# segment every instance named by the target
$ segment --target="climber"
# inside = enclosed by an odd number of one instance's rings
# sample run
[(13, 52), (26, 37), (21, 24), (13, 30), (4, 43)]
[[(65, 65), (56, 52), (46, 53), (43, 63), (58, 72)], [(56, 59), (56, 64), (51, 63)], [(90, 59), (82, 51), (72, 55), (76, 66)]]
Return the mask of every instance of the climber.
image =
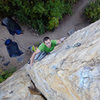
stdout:
[(43, 41), (44, 42), (40, 44), (40, 45), (35, 52), (34, 51), (30, 59), (30, 65), (32, 65), (33, 61), (36, 60), (40, 61), (42, 59), (53, 50), (56, 45), (62, 43), (65, 39), (67, 37), (64, 37), (59, 40), (50, 40), (50, 38), (48, 37), (44, 37)]

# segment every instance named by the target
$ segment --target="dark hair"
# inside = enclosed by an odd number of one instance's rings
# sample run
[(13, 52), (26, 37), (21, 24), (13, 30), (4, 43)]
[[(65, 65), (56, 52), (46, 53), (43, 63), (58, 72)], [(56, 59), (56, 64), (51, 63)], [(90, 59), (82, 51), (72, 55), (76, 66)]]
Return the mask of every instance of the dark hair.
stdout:
[(47, 40), (51, 38), (47, 37), (44, 37), (43, 42), (47, 41)]

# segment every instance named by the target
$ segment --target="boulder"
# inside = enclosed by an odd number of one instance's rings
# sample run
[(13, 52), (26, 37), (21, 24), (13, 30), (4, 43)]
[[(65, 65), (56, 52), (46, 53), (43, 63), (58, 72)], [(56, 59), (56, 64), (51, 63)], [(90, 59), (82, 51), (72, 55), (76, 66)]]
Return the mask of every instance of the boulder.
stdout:
[(29, 89), (29, 87), (33, 87), (34, 89), (34, 85), (31, 81), (31, 80), (24, 67), (14, 73), (13, 75), (6, 80), (0, 84), (0, 100), (44, 100), (44, 98), (33, 90), (33, 91), (32, 93)]
[(48, 55), (43, 59), (40, 61), (33, 64), (33, 66), (26, 65), (27, 72), (28, 72), (31, 78), (34, 82), (36, 86), (48, 100), (99, 100), (100, 98), (100, 54), (100, 20), (96, 22), (83, 29), (79, 30), (72, 35), (67, 39), (66, 38), (65, 42), (56, 47), (54, 51), (49, 55)]

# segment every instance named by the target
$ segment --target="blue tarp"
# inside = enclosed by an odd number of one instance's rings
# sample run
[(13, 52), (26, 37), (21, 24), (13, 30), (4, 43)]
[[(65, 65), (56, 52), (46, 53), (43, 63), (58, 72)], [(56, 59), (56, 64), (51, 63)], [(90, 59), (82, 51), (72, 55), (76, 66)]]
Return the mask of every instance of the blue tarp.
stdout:
[(6, 17), (6, 19), (5, 17), (2, 21), (2, 26), (3, 24), (6, 28), (7, 27), (8, 30), (11, 35), (15, 35), (15, 33), (18, 35), (22, 34), (22, 31), (20, 26), (11, 18)]
[(23, 53), (19, 48), (16, 42), (13, 41), (9, 39), (8, 38), (5, 42), (6, 47), (9, 55), (11, 57), (16, 57), (22, 55)]

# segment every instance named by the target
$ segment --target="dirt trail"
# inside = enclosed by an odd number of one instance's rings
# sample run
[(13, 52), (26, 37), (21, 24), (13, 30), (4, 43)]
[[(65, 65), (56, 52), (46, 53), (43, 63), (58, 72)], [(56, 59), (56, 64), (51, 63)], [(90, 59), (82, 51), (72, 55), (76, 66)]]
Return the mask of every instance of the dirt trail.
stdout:
[(71, 16), (66, 15), (60, 23), (59, 27), (57, 28), (52, 32), (47, 32), (44, 34), (40, 36), (32, 31), (32, 29), (27, 28), (29, 27), (23, 26), (22, 27), (23, 31), (24, 29), (24, 34), (17, 36), (19, 35), (16, 35), (14, 40), (16, 41), (17, 39), (17, 42), (20, 48), (24, 53), (25, 57), (24, 55), (24, 60), (23, 62), (19, 62), (15, 59), (17, 58), (10, 58), (7, 51), (5, 46), (4, 43), (4, 39), (5, 41), (8, 37), (9, 38), (13, 40), (13, 38), (8, 32), (6, 28), (0, 25), (0, 56), (3, 56), (5, 58), (4, 61), (5, 62), (0, 62), (0, 66), (2, 66), (2, 64), (8, 61), (10, 61), (10, 63), (8, 67), (14, 66), (18, 68), (19, 68), (25, 64), (25, 62), (26, 64), (31, 55), (29, 52), (27, 52), (28, 47), (37, 42), (38, 42), (42, 41), (43, 37), (48, 36), (52, 39), (58, 39), (65, 36), (65, 37), (69, 37), (68, 36), (67, 32), (72, 29), (78, 30), (89, 25), (89, 23), (85, 21), (82, 15), (83, 11), (85, 7), (88, 3), (88, 0), (81, 0), (76, 4), (74, 5), (73, 10), (73, 15)]

